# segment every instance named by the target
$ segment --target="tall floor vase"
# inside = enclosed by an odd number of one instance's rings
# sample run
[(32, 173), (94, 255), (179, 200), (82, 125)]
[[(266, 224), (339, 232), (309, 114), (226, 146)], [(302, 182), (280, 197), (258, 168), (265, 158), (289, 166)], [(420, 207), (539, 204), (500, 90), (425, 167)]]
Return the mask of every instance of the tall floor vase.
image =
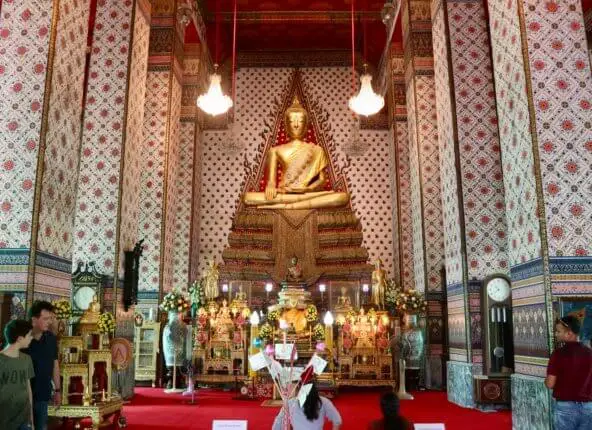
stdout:
[(182, 390), (184, 383), (181, 377), (180, 366), (182, 365), (185, 354), (186, 325), (181, 318), (181, 313), (173, 311), (168, 311), (168, 320), (163, 331), (163, 350), (166, 368), (167, 368), (167, 389), (172, 390)]

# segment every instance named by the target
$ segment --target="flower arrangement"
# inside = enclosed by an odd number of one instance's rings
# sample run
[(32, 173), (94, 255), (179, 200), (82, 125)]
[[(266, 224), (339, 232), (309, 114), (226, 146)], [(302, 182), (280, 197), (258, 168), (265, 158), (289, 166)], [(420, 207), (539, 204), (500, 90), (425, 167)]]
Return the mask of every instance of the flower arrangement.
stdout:
[(367, 315), (368, 315), (368, 318), (373, 322), (375, 322), (377, 317), (377, 316), (376, 312), (374, 308), (370, 308)]
[(113, 333), (115, 330), (115, 318), (111, 312), (105, 312), (100, 314), (99, 319), (97, 325), (100, 333), (107, 334)]
[(423, 295), (415, 289), (408, 289), (410, 290), (403, 291), (399, 293), (395, 302), (395, 306), (397, 310), (401, 313), (408, 313), (425, 314), (427, 307), (427, 301), (425, 301)]
[(279, 320), (280, 315), (279, 310), (275, 309), (277, 310), (270, 311), (267, 316), (267, 321), (271, 322), (269, 323), (274, 323)]
[(313, 329), (312, 335), (313, 335), (314, 340), (319, 341), (324, 341), (325, 339), (325, 330), (324, 326), (320, 324), (316, 324)]
[(347, 312), (347, 320), (353, 322), (356, 320), (357, 316), (358, 315), (356, 311), (352, 309)]
[(396, 309), (396, 302), (397, 298), (401, 291), (397, 286), (393, 280), (389, 279), (387, 281), (387, 286), (385, 292), (385, 303), (387, 308), (394, 312)]
[(189, 296), (192, 306), (195, 306), (196, 310), (206, 305), (206, 299), (204, 289), (201, 284), (201, 280), (195, 280), (189, 288), (188, 290)]
[(57, 319), (62, 320), (66, 320), (72, 317), (72, 308), (69, 300), (59, 300), (52, 303), (54, 310)]
[(312, 304), (311, 304), (309, 305), (308, 305), (305, 311), (305, 316), (306, 320), (310, 323), (317, 321), (318, 317), (318, 312), (316, 306)]
[(260, 328), (259, 331), (259, 337), (265, 340), (266, 342), (270, 340), (273, 334), (273, 330), (272, 326), (268, 323), (264, 323)]
[(159, 307), (164, 312), (181, 312), (185, 311), (189, 308), (189, 304), (187, 300), (179, 290), (173, 290), (165, 295), (162, 302)]

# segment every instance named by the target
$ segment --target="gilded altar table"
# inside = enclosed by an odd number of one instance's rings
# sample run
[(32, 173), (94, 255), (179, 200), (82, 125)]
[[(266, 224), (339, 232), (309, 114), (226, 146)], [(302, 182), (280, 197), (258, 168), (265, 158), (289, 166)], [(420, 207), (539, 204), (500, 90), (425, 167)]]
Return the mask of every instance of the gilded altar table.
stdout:
[(52, 417), (71, 418), (79, 421), (84, 418), (90, 418), (92, 422), (92, 429), (95, 430), (99, 429), (100, 424), (109, 416), (115, 414), (115, 419), (116, 421), (121, 413), (123, 404), (123, 400), (119, 398), (111, 398), (111, 399), (103, 402), (99, 402), (93, 405), (86, 406), (76, 405), (62, 405), (58, 407), (50, 405), (48, 408), (48, 415)]

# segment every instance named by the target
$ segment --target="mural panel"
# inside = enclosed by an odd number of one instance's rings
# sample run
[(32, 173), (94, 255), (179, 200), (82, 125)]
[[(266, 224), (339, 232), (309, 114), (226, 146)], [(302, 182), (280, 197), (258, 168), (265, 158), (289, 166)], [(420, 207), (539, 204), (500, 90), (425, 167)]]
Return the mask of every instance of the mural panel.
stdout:
[(142, 265), (140, 271), (139, 290), (158, 292), (159, 288), (161, 241), (161, 228), (163, 204), (164, 169), (164, 155), (166, 140), (166, 131), (170, 74), (169, 70), (158, 71), (149, 70), (147, 74), (145, 104), (143, 124), (143, 143), (141, 149), (141, 171), (140, 204), (138, 231), (138, 239), (144, 239), (144, 249)]
[(506, 213), (508, 232), (508, 253), (510, 266), (528, 262), (541, 256), (540, 231), (537, 212), (537, 204), (532, 146), (532, 138), (529, 126), (529, 117), (526, 93), (526, 80), (521, 45), (520, 29), (516, 2), (488, 2), (497, 107), (504, 177)]
[(57, 34), (52, 76), (48, 123), (39, 219), (38, 250), (69, 260), (72, 258), (72, 234), (74, 223), (80, 142), (83, 87), (88, 25), (89, 2), (61, 2), (57, 27)]
[(568, 0), (560, 2), (542, 2), (534, 0), (524, 0), (524, 16), (533, 94), (547, 225), (547, 235), (550, 256), (585, 256), (591, 254), (592, 234), (589, 225), (592, 218), (592, 132), (591, 120), (592, 98), (592, 75), (586, 49), (587, 44), (585, 27), (582, 21), (582, 2), (578, 0)]
[[(0, 18), (0, 86), (3, 90), (0, 99), (0, 132), (2, 136), (0, 140), (0, 173), (3, 179), (3, 186), (0, 190), (0, 225), (7, 227), (0, 229), (0, 248), (30, 248), (33, 203), (36, 177), (37, 161), (42, 120), (42, 109), (44, 100), (53, 0), (22, 0), (3, 3)], [(22, 33), (28, 34), (25, 47), (22, 37)]]
[(131, 32), (130, 30), (134, 4), (130, 2), (99, 2), (97, 8), (87, 87), (86, 103), (84, 107), (84, 123), (76, 207), (75, 230), (73, 249), (73, 267), (79, 262), (95, 261), (97, 272), (113, 276), (118, 207), (120, 195), (120, 174), (126, 109), (127, 73)]

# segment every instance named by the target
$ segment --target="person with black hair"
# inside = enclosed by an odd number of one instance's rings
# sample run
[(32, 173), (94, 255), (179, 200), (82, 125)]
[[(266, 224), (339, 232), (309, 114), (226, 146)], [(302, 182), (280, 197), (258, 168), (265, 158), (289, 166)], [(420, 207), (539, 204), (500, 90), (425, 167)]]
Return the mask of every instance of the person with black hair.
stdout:
[[(301, 408), (297, 397), (288, 401), (291, 429), (294, 430), (322, 430), (324, 426), (325, 417), (333, 423), (333, 430), (338, 430), (342, 423), (342, 419), (338, 411), (331, 401), (327, 397), (320, 396), (315, 383), (312, 381), (312, 387), (302, 407)], [(282, 408), (273, 423), (272, 430), (281, 430), (286, 411)]]
[(398, 397), (393, 392), (389, 392), (382, 395), (380, 402), (383, 418), (372, 422), (367, 429), (372, 430), (413, 430), (413, 424), (399, 414), (400, 406)]
[[(56, 406), (61, 405), (60, 374), (58, 355), (57, 338), (49, 329), (53, 316), (53, 306), (48, 301), (35, 301), (29, 310), (29, 318), (31, 322), (33, 338), (28, 348), (24, 352), (30, 355), (33, 363), (35, 375), (32, 381), (33, 407), (35, 430), (46, 430), (48, 419), (48, 404), (51, 399)], [(52, 391), (52, 381), (53, 383), (53, 394)]]
[(564, 342), (562, 346), (554, 350), (549, 360), (545, 384), (548, 388), (553, 390), (553, 396), (556, 401), (553, 410), (554, 430), (588, 430), (592, 428), (592, 349), (586, 347), (579, 342), (579, 335), (581, 327), (580, 321), (576, 317), (568, 315), (557, 320), (555, 326), (555, 334), (557, 342)]
[(28, 347), (32, 339), (32, 325), (26, 320), (12, 320), (4, 327), (4, 336), (7, 341), (7, 345), (0, 353), (0, 411), (0, 430), (25, 430), (30, 429), (33, 422), (31, 379), (35, 376), (31, 358), (19, 350)]

